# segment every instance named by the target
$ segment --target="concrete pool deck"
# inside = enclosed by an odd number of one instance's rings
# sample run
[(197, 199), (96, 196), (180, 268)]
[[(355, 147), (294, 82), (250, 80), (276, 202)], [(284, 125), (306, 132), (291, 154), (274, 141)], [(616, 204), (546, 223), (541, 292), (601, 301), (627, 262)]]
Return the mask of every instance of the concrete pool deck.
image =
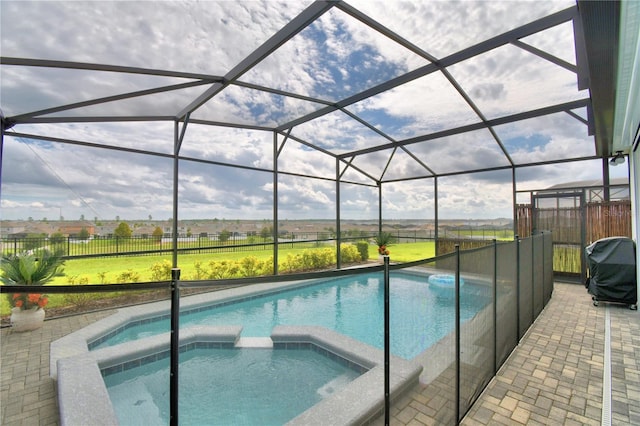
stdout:
[[(596, 308), (582, 285), (556, 283), (551, 301), (464, 419), (463, 425), (510, 424), (588, 424), (599, 425), (608, 418), (612, 424), (640, 424), (640, 314), (623, 306), (602, 304)], [(40, 330), (24, 333), (13, 333), (8, 327), (0, 330), (0, 425), (60, 425), (55, 381), (49, 375), (49, 347), (51, 342), (113, 314), (114, 310), (48, 320)], [(392, 425), (438, 425), (437, 416), (441, 401), (431, 388), (418, 386), (392, 405)], [(604, 394), (605, 372), (610, 369), (610, 391)], [(610, 338), (610, 357), (606, 354), (605, 336)], [(374, 424), (384, 424), (381, 417)], [(611, 326), (606, 334), (606, 323)], [(611, 360), (606, 367), (605, 360)]]

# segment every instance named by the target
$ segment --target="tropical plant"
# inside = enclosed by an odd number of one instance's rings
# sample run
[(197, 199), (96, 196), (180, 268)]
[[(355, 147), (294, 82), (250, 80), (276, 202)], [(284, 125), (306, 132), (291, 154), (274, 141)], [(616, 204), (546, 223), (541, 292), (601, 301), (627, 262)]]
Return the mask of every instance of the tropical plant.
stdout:
[[(59, 256), (54, 254), (47, 250), (42, 250), (32, 253), (24, 253), (8, 256), (3, 256), (0, 268), (2, 274), (0, 281), (5, 285), (41, 286), (51, 281), (56, 277), (64, 275), (63, 268), (64, 261)], [(16, 293), (8, 296), (11, 307), (17, 307), (23, 310), (35, 307), (42, 308), (47, 304), (48, 300), (47, 296), (39, 293)]]
[(376, 236), (374, 237), (374, 241), (378, 248), (378, 253), (381, 255), (389, 255), (390, 253), (388, 247), (392, 241), (392, 237), (391, 233), (387, 232), (381, 232)]
[(42, 250), (32, 253), (24, 253), (2, 257), (2, 263), (0, 266), (2, 273), (0, 280), (4, 285), (32, 285), (36, 286), (46, 284), (56, 277), (64, 275), (63, 268), (64, 262), (60, 256), (54, 254), (48, 250)]

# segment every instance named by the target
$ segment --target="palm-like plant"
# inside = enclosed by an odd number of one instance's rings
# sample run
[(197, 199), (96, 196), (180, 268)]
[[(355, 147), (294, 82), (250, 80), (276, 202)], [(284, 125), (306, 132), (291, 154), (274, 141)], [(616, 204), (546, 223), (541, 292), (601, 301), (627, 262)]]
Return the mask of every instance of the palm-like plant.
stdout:
[[(2, 274), (0, 278), (1, 283), (9, 286), (14, 285), (40, 286), (46, 284), (55, 277), (64, 275), (62, 266), (64, 262), (60, 257), (46, 250), (43, 250), (33, 254), (26, 253), (9, 256), (3, 256), (1, 260), (0, 267)], [(12, 295), (8, 295), (8, 299), (12, 307), (16, 307), (21, 309), (42, 308), (48, 303), (47, 295), (39, 294), (16, 293)]]
[(0, 281), (5, 285), (32, 285), (37, 286), (46, 284), (55, 277), (64, 275), (63, 268), (64, 261), (58, 256), (47, 250), (43, 250), (32, 254), (26, 253), (9, 256), (3, 256), (0, 267), (2, 274)]
[(391, 244), (392, 237), (391, 233), (387, 232), (381, 232), (376, 236), (374, 238), (374, 243), (378, 246), (378, 250), (379, 254), (384, 255), (389, 255), (389, 250), (386, 248)]

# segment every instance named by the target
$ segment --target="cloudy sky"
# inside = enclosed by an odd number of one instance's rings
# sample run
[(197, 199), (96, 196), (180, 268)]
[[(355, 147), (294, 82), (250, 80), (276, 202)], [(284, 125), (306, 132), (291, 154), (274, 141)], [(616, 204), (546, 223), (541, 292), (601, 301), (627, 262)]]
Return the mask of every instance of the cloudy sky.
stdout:
[[(577, 89), (575, 72), (510, 43), (484, 54), (459, 61), (440, 72), (424, 73), (407, 83), (350, 103), (344, 108), (292, 127), (290, 140), (277, 136), (278, 158), (274, 162), (274, 133), (266, 130), (188, 124), (180, 153), (179, 172), (179, 218), (271, 219), (276, 183), (280, 219), (334, 218), (336, 203), (336, 155), (367, 149), (480, 122), (483, 118), (467, 103), (470, 98), (486, 120), (587, 98), (589, 94)], [(239, 77), (239, 85), (229, 85), (193, 112), (191, 119), (273, 128), (312, 113), (397, 77), (422, 70), (431, 63), (522, 25), (575, 5), (574, 1), (350, 1), (345, 8), (333, 8)], [(229, 77), (237, 65), (306, 8), (311, 2), (247, 1), (159, 2), (1, 1), (1, 56), (159, 69), (216, 77)], [(3, 219), (80, 218), (166, 219), (172, 217), (174, 123), (170, 121), (18, 124), (4, 138), (1, 205)], [(497, 137), (515, 164), (594, 156), (594, 142), (580, 118), (586, 117), (585, 107), (572, 110), (493, 127), (493, 133), (483, 129), (407, 145), (405, 150), (387, 149), (346, 158), (341, 165), (340, 208), (344, 219), (376, 218), (378, 209), (376, 181), (394, 181), (383, 184), (383, 216), (389, 219), (434, 217), (434, 180), (414, 178), (509, 165)], [(173, 77), (111, 72), (1, 65), (0, 107), (6, 118), (99, 98), (186, 83), (193, 86), (118, 101), (48, 112), (41, 117), (174, 116), (210, 87), (211, 83), (195, 85), (196, 77)], [(483, 218), (512, 217), (512, 171), (504, 170), (438, 178), (439, 217), (446, 218)], [(541, 189), (560, 182), (601, 178), (601, 161), (590, 161), (516, 169), (517, 190)], [(564, 23), (520, 40), (575, 67), (572, 24)], [(346, 12), (353, 8), (415, 46), (413, 51), (385, 37)], [(20, 132), (78, 141), (72, 145), (14, 136)], [(612, 168), (612, 177), (626, 176), (626, 165)], [(273, 165), (285, 173), (274, 183)], [(147, 154), (135, 154), (113, 148), (136, 149)], [(276, 89), (268, 93), (252, 85)]]

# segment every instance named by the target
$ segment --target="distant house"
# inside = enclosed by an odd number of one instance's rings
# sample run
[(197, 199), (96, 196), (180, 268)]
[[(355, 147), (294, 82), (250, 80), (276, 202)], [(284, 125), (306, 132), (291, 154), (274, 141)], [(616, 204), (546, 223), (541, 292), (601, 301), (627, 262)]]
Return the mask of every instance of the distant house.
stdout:
[[(602, 202), (606, 200), (604, 194), (605, 188), (601, 180), (595, 180), (586, 180), (561, 183), (551, 186), (544, 190), (537, 191), (537, 195), (551, 195), (566, 192), (569, 190), (577, 190), (584, 191), (587, 202)], [(609, 183), (609, 196), (610, 200), (630, 200), (630, 195), (629, 180), (626, 178), (612, 178)]]
[(2, 231), (2, 237), (19, 238), (25, 238), (30, 235), (40, 235), (47, 236), (55, 230), (50, 225), (38, 222), (17, 222), (19, 223), (9, 224), (9, 226), (3, 226)]
[(152, 236), (156, 228), (156, 226), (141, 226), (134, 228), (132, 231), (134, 236), (139, 236), (144, 238), (148, 238)]
[(71, 223), (69, 224), (64, 224), (60, 225), (58, 231), (64, 235), (71, 237), (78, 236), (83, 229), (87, 230), (90, 236), (95, 234), (95, 226), (87, 223), (83, 224), (79, 223)]
[(16, 223), (12, 222), (4, 221), (0, 227), (0, 234), (3, 237), (14, 237), (22, 234), (26, 235), (27, 232), (23, 223)]

